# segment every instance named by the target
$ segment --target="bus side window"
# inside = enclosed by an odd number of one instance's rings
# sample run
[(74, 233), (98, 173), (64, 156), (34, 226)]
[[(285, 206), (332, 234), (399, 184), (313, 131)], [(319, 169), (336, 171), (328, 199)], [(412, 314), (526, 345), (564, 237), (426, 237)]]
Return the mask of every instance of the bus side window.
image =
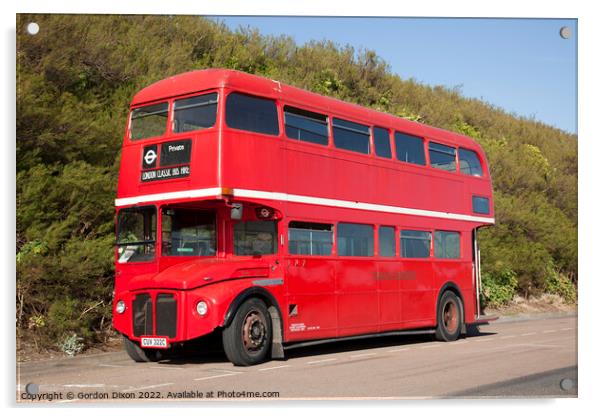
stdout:
[(460, 148), (459, 153), (460, 171), (465, 174), (479, 177), (483, 176), (483, 170), (477, 154), (473, 151), (466, 149)]
[(374, 229), (372, 225), (363, 224), (339, 223), (337, 227), (337, 251), (339, 256), (374, 256)]
[(452, 231), (435, 231), (435, 258), (452, 259), (456, 259), (460, 258), (460, 233)]
[(311, 223), (307, 222), (291, 221), (289, 225), (289, 254), (312, 255), (331, 255), (333, 243), (333, 225), (329, 224)]
[(389, 133), (386, 129), (378, 127), (374, 127), (373, 130), (374, 145), (375, 149), (375, 154), (380, 157), (388, 158), (390, 159), (392, 157), (390, 144)]
[(420, 165), (426, 165), (423, 139), (419, 137), (397, 132), (396, 131), (394, 136), (395, 140), (396, 156), (398, 161)]
[(456, 148), (448, 146), (433, 142), (429, 142), (429, 149), (430, 165), (435, 168), (451, 172), (456, 172)]
[(370, 145), (369, 143), (370, 131), (369, 127), (364, 125), (337, 118), (332, 118), (334, 144), (336, 148), (344, 149), (359, 153), (368, 154), (370, 153)]
[(306, 142), (324, 145), (328, 145), (328, 131), (327, 116), (309, 111), (296, 108), (289, 106), (285, 106), (284, 111), (285, 133), (288, 138)]
[(388, 226), (380, 226), (378, 235), (379, 239), (379, 255), (383, 257), (395, 257), (395, 228)]
[(431, 233), (427, 231), (405, 230), (400, 231), (400, 254), (402, 258), (426, 258), (430, 257)]

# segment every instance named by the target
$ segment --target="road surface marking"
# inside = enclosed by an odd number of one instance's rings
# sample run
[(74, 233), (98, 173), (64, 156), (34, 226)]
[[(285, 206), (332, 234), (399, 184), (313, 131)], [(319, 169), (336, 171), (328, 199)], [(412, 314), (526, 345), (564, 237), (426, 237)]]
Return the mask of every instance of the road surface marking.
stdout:
[(147, 368), (156, 369), (161, 369), (178, 370), (182, 370), (185, 368), (177, 368), (165, 366), (151, 366)]
[(103, 367), (118, 368), (122, 368), (127, 366), (119, 365), (103, 364), (98, 364), (99, 367)]
[(536, 344), (538, 343), (530, 343), (528, 344), (516, 344), (514, 345), (520, 346), (524, 346), (534, 348), (532, 347), (539, 348), (537, 347), (550, 348), (560, 348), (560, 346), (558, 345)]
[(564, 328), (560, 329), (561, 331), (565, 331), (573, 329), (574, 328)]
[(534, 335), (537, 333), (535, 332), (531, 332), (527, 333), (521, 334), (521, 336), (527, 336)]
[(105, 384), (66, 384), (62, 386), (64, 387), (73, 388), (101, 388), (105, 387)]
[(314, 361), (311, 361), (307, 363), (309, 365), (321, 363), (335, 361), (338, 359), (336, 358), (329, 358), (331, 359), (326, 359)]
[(215, 371), (228, 373), (233, 374), (239, 374), (243, 372), (239, 371), (235, 371), (223, 369), (207, 369), (207, 371)]
[(198, 381), (207, 380), (211, 379), (224, 377), (237, 375), (241, 373), (228, 373), (226, 374), (222, 374), (218, 375), (210, 376), (199, 378), (194, 379), (194, 381)]
[(258, 371), (267, 371), (277, 369), (289, 367), (291, 367), (291, 365), (281, 365), (279, 366), (271, 367), (258, 369)]
[(557, 330), (544, 330), (543, 332), (544, 334), (557, 332)]
[(373, 356), (377, 354), (375, 353), (365, 353), (363, 354), (351, 355), (350, 358), (357, 358), (369, 356)]
[(490, 338), (485, 338), (487, 339), (480, 339), (474, 340), (477, 342), (488, 342), (494, 340)]
[(503, 336), (499, 339), (507, 339), (514, 338), (517, 336), (515, 335), (506, 335), (508, 336)]
[(390, 350), (387, 351), (392, 353), (395, 352), (399, 352), (409, 350), (409, 348), (400, 348), (396, 349)]
[(134, 391), (151, 389), (156, 388), (172, 385), (175, 383), (164, 383), (162, 384), (152, 385), (148, 386), (134, 387), (129, 389), (123, 390), (121, 391), (124, 392), (130, 392)]

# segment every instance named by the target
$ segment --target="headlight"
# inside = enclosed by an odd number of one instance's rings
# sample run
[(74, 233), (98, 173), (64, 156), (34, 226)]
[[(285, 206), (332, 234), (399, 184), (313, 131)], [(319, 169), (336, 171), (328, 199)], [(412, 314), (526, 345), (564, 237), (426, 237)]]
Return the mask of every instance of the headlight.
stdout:
[(206, 315), (208, 310), (208, 306), (207, 303), (203, 301), (199, 301), (196, 306), (196, 310), (199, 315), (202, 316)]
[(116, 307), (115, 309), (117, 313), (121, 314), (125, 312), (126, 308), (125, 302), (121, 300), (117, 302)]

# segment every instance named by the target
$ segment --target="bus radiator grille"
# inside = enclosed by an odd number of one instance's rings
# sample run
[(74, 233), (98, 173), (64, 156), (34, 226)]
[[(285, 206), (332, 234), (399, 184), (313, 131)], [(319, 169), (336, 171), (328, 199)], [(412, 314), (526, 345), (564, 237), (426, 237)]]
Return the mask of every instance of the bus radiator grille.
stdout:
[(153, 335), (153, 330), (152, 301), (149, 294), (137, 294), (133, 302), (133, 328), (134, 336)]
[(156, 327), (157, 335), (163, 336), (167, 336), (170, 338), (175, 338), (177, 326), (177, 302), (172, 294), (158, 294), (156, 302)]

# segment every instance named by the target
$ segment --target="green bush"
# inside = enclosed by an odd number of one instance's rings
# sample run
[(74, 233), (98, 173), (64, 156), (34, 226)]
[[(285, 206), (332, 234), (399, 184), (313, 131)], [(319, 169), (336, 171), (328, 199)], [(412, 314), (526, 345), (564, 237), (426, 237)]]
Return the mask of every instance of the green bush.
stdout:
[(484, 273), (482, 275), (482, 282), (481, 303), (483, 307), (489, 306), (493, 308), (498, 308), (509, 303), (515, 295), (518, 284), (516, 273), (508, 269), (498, 274)]
[(571, 280), (566, 276), (562, 274), (555, 271), (551, 271), (548, 275), (544, 282), (546, 291), (548, 293), (555, 294), (561, 297), (566, 303), (570, 304), (574, 304), (577, 300), (577, 291), (575, 286)]

